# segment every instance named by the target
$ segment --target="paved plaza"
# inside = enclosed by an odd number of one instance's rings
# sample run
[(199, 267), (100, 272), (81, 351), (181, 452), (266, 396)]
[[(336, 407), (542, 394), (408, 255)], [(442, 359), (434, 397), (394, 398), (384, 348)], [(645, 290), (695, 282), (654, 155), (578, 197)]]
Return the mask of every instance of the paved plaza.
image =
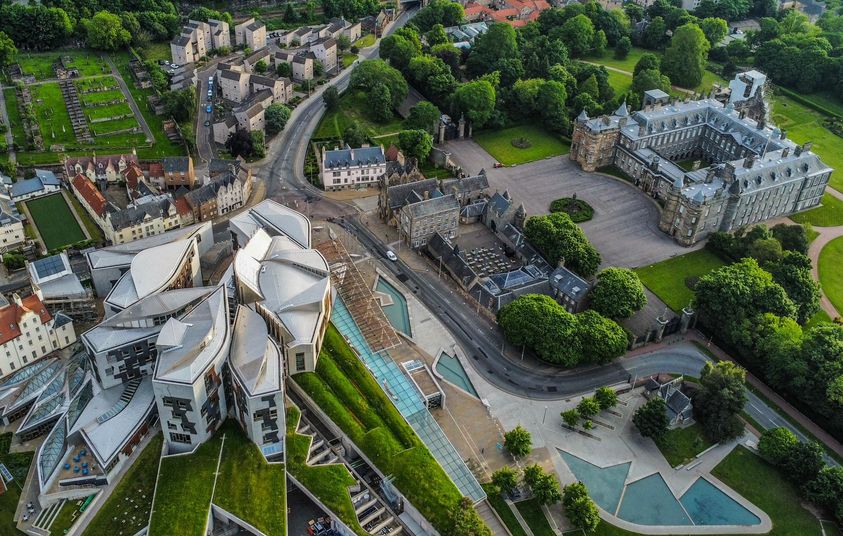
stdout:
[(631, 184), (617, 178), (599, 174), (584, 172), (566, 156), (554, 157), (513, 167), (493, 168), (494, 159), (472, 140), (449, 141), (444, 148), (452, 153), (452, 159), (468, 173), (474, 174), (485, 168), (492, 192), (508, 190), (516, 201), (524, 204), (528, 216), (544, 214), (548, 212), (550, 202), (561, 197), (570, 197), (575, 194), (594, 208), (594, 218), (580, 225), (601, 254), (604, 266), (638, 267), (686, 253), (692, 249), (683, 247), (657, 228), (660, 210), (656, 202)]

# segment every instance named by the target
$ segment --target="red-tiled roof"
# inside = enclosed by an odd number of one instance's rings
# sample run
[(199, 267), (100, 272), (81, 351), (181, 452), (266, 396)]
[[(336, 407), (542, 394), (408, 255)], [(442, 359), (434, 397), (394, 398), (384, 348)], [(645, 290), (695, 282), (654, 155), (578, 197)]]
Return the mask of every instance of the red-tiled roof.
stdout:
[(126, 181), (127, 185), (130, 190), (136, 190), (138, 186), (140, 178), (143, 177), (143, 172), (139, 166), (131, 164), (124, 170), (123, 174)]
[(506, 22), (509, 18), (513, 18), (519, 16), (519, 11), (514, 8), (507, 8), (492, 12), (492, 17), (495, 21), (502, 22)]
[(73, 187), (97, 215), (104, 216), (107, 203), (104, 197), (90, 180), (86, 177), (82, 175), (76, 175), (72, 182)]
[(397, 161), (399, 153), (399, 149), (392, 143), (385, 153), (385, 157), (387, 161)]
[(30, 311), (38, 315), (42, 324), (47, 322), (52, 318), (37, 295), (31, 295), (21, 300), (22, 306), (14, 302), (4, 307), (0, 308), (0, 345), (16, 338), (21, 335), (20, 322), (24, 314), (28, 311)]
[(163, 164), (159, 162), (149, 163), (149, 177), (163, 177), (164, 175)]
[(505, 21), (510, 25), (515, 28), (526, 26), (528, 22), (527, 20), (514, 20), (512, 21)]
[(174, 202), (176, 208), (179, 215), (186, 215), (192, 213), (192, 210), (186, 198), (183, 195), (182, 197), (176, 198)]

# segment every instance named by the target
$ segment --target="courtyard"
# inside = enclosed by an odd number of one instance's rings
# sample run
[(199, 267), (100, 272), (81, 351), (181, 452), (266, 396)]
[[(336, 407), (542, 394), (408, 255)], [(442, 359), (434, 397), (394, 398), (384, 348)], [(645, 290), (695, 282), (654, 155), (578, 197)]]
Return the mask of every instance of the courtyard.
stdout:
[(555, 199), (575, 196), (594, 207), (594, 217), (581, 225), (589, 239), (602, 255), (602, 266), (639, 267), (689, 252), (658, 229), (659, 209), (655, 201), (628, 182), (601, 174), (584, 172), (565, 156), (550, 158), (514, 167), (494, 168), (495, 159), (473, 140), (451, 140), (444, 148), (452, 153), (452, 159), (468, 173), (474, 174), (485, 168), (491, 191), (509, 191), (516, 203), (524, 203), (528, 217), (548, 213), (550, 202)]
[(26, 201), (25, 203), (33, 223), (37, 230), (47, 251), (64, 247), (87, 239), (86, 234), (79, 225), (76, 218), (62, 193), (59, 193)]

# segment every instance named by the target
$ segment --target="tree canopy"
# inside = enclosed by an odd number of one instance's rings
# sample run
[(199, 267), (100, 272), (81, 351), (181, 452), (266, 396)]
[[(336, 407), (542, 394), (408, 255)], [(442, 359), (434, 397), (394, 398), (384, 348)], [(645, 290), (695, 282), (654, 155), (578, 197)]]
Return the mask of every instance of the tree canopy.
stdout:
[(715, 363), (707, 362), (701, 373), (700, 380), (700, 388), (693, 398), (694, 415), (701, 421), (706, 434), (711, 440), (719, 442), (725, 441), (738, 437), (743, 431), (744, 426), (739, 416), (745, 405), (747, 400), (745, 385), (745, 370), (729, 360)]
[(613, 319), (628, 318), (646, 305), (647, 299), (643, 285), (635, 272), (629, 269), (613, 267), (599, 272), (597, 276), (597, 284), (590, 294), (592, 308), (603, 315)]
[(684, 24), (676, 29), (666, 50), (663, 63), (663, 69), (673, 83), (688, 88), (696, 87), (701, 83), (706, 65), (707, 57), (710, 46), (703, 31), (695, 24)]
[(595, 273), (601, 261), (600, 254), (591, 244), (580, 227), (575, 224), (567, 213), (561, 212), (555, 212), (547, 215), (532, 217), (526, 221), (524, 232), (526, 239), (543, 254), (547, 261), (553, 265), (564, 259), (565, 265), (575, 272), (585, 277), (589, 277)]
[(420, 163), (425, 161), (433, 146), (433, 141), (432, 137), (427, 131), (418, 129), (412, 130), (404, 130), (399, 133), (398, 144), (399, 147), (405, 155), (410, 156), (417, 159)]

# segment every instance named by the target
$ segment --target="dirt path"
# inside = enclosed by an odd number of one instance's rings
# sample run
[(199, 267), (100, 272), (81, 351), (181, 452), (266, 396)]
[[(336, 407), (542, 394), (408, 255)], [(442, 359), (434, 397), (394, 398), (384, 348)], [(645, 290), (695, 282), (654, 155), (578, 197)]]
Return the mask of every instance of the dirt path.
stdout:
[[(819, 282), (819, 257), (823, 248), (831, 241), (839, 237), (843, 236), (843, 226), (835, 227), (813, 227), (819, 234), (809, 246), (808, 255), (812, 263), (812, 272), (815, 279)], [(821, 308), (833, 319), (842, 315), (834, 306), (824, 293), (821, 294)], [(836, 197), (843, 199), (843, 195), (828, 187), (827, 191)]]

